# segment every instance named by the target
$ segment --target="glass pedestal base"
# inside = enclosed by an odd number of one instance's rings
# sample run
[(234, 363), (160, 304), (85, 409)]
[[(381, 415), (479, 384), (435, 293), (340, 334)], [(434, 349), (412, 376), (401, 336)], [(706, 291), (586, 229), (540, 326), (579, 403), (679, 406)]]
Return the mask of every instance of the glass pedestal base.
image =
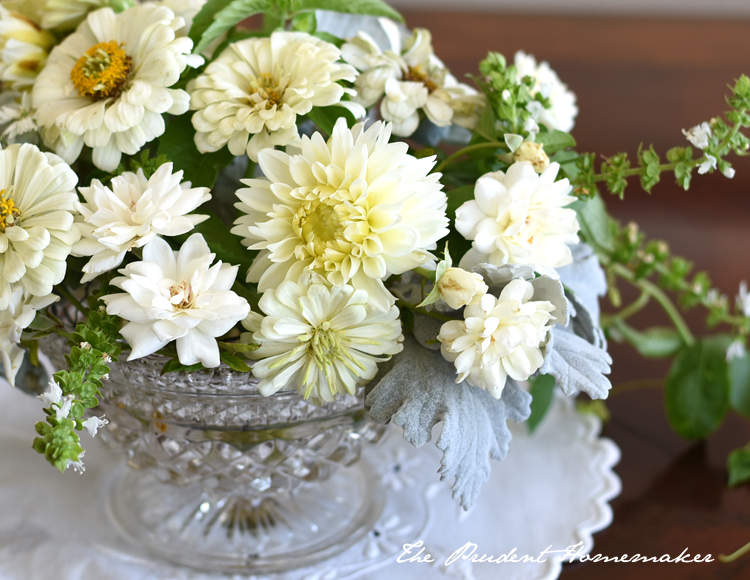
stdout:
[(148, 553), (176, 564), (207, 572), (233, 574), (258, 574), (284, 571), (311, 565), (336, 555), (359, 541), (375, 524), (383, 509), (384, 495), (380, 479), (366, 461), (360, 460), (352, 465), (338, 469), (327, 479), (298, 485), (292, 490), (274, 489), (270, 481), (254, 482), (255, 488), (206, 491), (206, 486), (178, 486), (161, 483), (151, 471), (123, 469), (113, 483), (109, 499), (108, 512), (115, 525), (129, 541)]

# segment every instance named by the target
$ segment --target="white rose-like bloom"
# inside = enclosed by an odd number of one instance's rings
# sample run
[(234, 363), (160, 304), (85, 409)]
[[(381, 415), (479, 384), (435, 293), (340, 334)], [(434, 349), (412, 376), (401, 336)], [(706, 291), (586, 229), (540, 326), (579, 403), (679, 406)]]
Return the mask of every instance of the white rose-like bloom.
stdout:
[(66, 260), (72, 246), (79, 238), (79, 231), (74, 225), (74, 214), (77, 197), (75, 190), (77, 176), (68, 165), (55, 155), (41, 152), (36, 146), (29, 144), (17, 144), (0, 151), (0, 310), (7, 309), (10, 299), (12, 288), (20, 285), (32, 296), (45, 297), (52, 293), (53, 286), (63, 280), (66, 269)]
[(31, 88), (40, 72), (44, 67), (48, 57), (48, 52), (56, 44), (56, 39), (49, 32), (42, 30), (33, 21), (21, 14), (9, 11), (6, 7), (0, 4), (0, 80), (3, 85), (3, 90), (22, 90)]
[(434, 53), (429, 30), (417, 28), (402, 46), (400, 31), (394, 22), (382, 17), (379, 21), (390, 42), (390, 49), (382, 51), (372, 37), (362, 31), (342, 46), (342, 54), (345, 60), (357, 68), (361, 73), (354, 82), (357, 92), (356, 101), (368, 108), (382, 97), (381, 114), (384, 119), (393, 123), (393, 134), (407, 138), (415, 132), (419, 124), (421, 109), (431, 122), (438, 126), (447, 126), (453, 122), (470, 129), (476, 127), (485, 99), (473, 88), (456, 80)]
[(230, 290), (236, 278), (238, 267), (224, 264), (220, 261), (212, 266), (215, 256), (199, 233), (188, 238), (179, 251), (173, 252), (166, 241), (157, 237), (143, 248), (143, 262), (132, 263), (119, 271), (124, 276), (113, 279), (112, 284), (126, 292), (102, 297), (109, 314), (119, 316), (128, 322), (120, 331), (132, 350), (128, 360), (144, 357), (175, 341), (179, 360), (184, 366), (202, 363), (204, 367), (212, 368), (220, 365), (220, 353), (216, 338), (226, 334), (238, 322), (246, 318), (250, 310), (247, 301)]
[(260, 379), (258, 387), (263, 395), (268, 396), (285, 387), (295, 387), (301, 395), (318, 403), (331, 401), (343, 393), (355, 394), (357, 387), (371, 380), (377, 374), (377, 365), (403, 349), (398, 307), (394, 306), (384, 312), (374, 308), (368, 302), (367, 293), (347, 285), (330, 287), (321, 276), (306, 271), (298, 281), (285, 280), (275, 289), (266, 290), (258, 304), (267, 317), (253, 316), (242, 324), (254, 332), (253, 339), (261, 346), (249, 355), (258, 361), (252, 367), (253, 374)]
[(516, 380), (525, 380), (540, 368), (544, 361), (540, 346), (546, 343), (552, 326), (547, 323), (554, 317), (551, 313), (555, 308), (550, 301), (532, 301), (534, 289), (531, 283), (522, 279), (515, 279), (508, 283), (498, 298), (490, 294), (484, 294), (478, 304), (470, 304), (464, 311), (464, 321), (449, 321), (442, 326), (438, 338), (441, 343), (441, 352), (446, 360), (454, 363), (458, 374), (456, 382), (466, 381), (471, 385), (487, 390), (496, 399), (500, 398), (508, 376)]
[(6, 378), (11, 385), (15, 385), (14, 381), (23, 361), (25, 350), (19, 346), (22, 331), (32, 323), (38, 310), (42, 310), (57, 300), (57, 296), (51, 295), (41, 298), (27, 295), (23, 288), (16, 288), (11, 294), (10, 300), (7, 308), (0, 311), (0, 350)]
[(436, 161), (434, 157), (417, 159), (407, 153), (409, 147), (403, 142), (389, 143), (391, 125), (376, 121), (366, 132), (362, 122), (350, 130), (342, 117), (337, 123), (327, 143), (319, 133), (301, 139), (301, 154), (293, 155), (269, 149), (260, 153), (259, 162), (266, 179), (242, 180), (250, 187), (236, 191), (241, 202), (235, 206), (243, 213), (231, 232), (244, 237), (243, 244), (260, 251), (248, 273), (248, 281), (257, 283), (260, 291), (276, 288), (285, 278), (296, 280), (304, 269), (312, 269), (335, 285), (351, 284), (368, 292), (372, 304), (387, 311), (394, 300), (382, 281), (393, 274), (399, 274), (423, 265), (433, 258), (426, 250), (434, 249), (438, 240), (447, 235), (446, 198), (439, 180), (441, 174), (428, 174)]
[(569, 244), (577, 244), (579, 225), (574, 210), (565, 207), (577, 199), (570, 195), (572, 188), (567, 179), (555, 181), (559, 168), (559, 163), (551, 163), (539, 176), (529, 161), (515, 162), (506, 172), (485, 173), (476, 183), (474, 193), (475, 199), (464, 203), (456, 212), (456, 229), (467, 239), (473, 241), (472, 247), (460, 261), (460, 267), (469, 270), (481, 263), (489, 263), (498, 266), (509, 264), (532, 265), (537, 272), (558, 279), (556, 269), (573, 262)]
[(268, 38), (251, 38), (231, 44), (191, 85), (191, 108), (197, 111), (191, 119), (196, 130), (195, 142), (200, 152), (214, 152), (227, 145), (233, 155), (247, 154), (252, 161), (257, 161), (259, 150), (298, 142), (297, 116), (309, 113), (312, 108), (338, 105), (351, 108), (357, 117), (365, 115), (362, 107), (341, 100), (345, 94), (353, 95), (355, 91), (340, 86), (339, 81), (354, 81), (357, 73), (353, 67), (340, 61), (340, 52), (336, 46), (305, 33), (277, 31)]
[(129, 250), (142, 247), (158, 235), (165, 236), (177, 236), (189, 232), (198, 224), (208, 219), (208, 215), (185, 215), (212, 198), (208, 188), (192, 188), (190, 182), (181, 183), (183, 171), (172, 173), (173, 167), (172, 163), (163, 164), (148, 180), (140, 167), (136, 173), (126, 172), (112, 179), (111, 188), (94, 179), (90, 187), (78, 188), (86, 202), (76, 204), (81, 216), (77, 221), (83, 237), (71, 248), (74, 256), (92, 256), (91, 260), (83, 267), (84, 276), (81, 282), (85, 283), (119, 266)]
[(168, 88), (177, 82), (187, 63), (186, 58), (191, 52), (192, 42), (188, 37), (176, 37), (175, 31), (183, 27), (184, 21), (167, 8), (153, 3), (145, 3), (116, 14), (109, 7), (90, 13), (78, 29), (53, 50), (33, 89), (33, 102), (46, 144), (71, 164), (77, 158), (84, 145), (93, 148), (93, 162), (100, 169), (111, 172), (117, 167), (123, 153), (134, 156), (147, 143), (164, 133), (165, 127), (163, 113), (184, 114), (189, 108), (189, 96), (184, 90)]
[(575, 94), (560, 80), (556, 72), (545, 62), (538, 64), (533, 55), (529, 55), (522, 51), (518, 51), (515, 55), (514, 61), (517, 71), (517, 77), (519, 84), (523, 77), (530, 76), (535, 79), (535, 83), (531, 90), (532, 97), (539, 93), (550, 101), (551, 108), (546, 109), (537, 102), (532, 102), (531, 105), (537, 104), (530, 111), (536, 121), (545, 125), (551, 130), (557, 130), (569, 132), (573, 129), (578, 111)]
[(436, 282), (440, 297), (450, 308), (457, 310), (466, 305), (479, 303), (483, 295), (487, 293), (488, 287), (480, 274), (464, 270), (460, 268), (451, 268), (446, 269), (442, 276)]

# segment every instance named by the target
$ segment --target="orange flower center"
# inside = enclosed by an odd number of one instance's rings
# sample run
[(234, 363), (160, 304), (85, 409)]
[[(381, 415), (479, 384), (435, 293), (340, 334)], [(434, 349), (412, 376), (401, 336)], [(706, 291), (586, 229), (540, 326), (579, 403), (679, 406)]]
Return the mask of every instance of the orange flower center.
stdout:
[(71, 72), (71, 80), (78, 91), (79, 96), (88, 97), (94, 101), (106, 98), (119, 96), (129, 78), (132, 67), (132, 58), (127, 56), (123, 48), (114, 41), (110, 41), (106, 43), (100, 43), (90, 48), (78, 61)]

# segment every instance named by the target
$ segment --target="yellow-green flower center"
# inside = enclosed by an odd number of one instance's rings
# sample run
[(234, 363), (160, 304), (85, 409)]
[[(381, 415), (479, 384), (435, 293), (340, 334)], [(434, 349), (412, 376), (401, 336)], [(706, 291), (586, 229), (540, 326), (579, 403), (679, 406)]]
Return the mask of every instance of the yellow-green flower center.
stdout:
[(114, 40), (106, 43), (100, 43), (90, 48), (78, 61), (71, 72), (71, 80), (78, 91), (79, 96), (88, 97), (95, 101), (110, 97), (117, 97), (122, 91), (130, 75), (132, 67), (132, 60)]
[(280, 104), (282, 98), (284, 93), (284, 89), (279, 82), (275, 79), (273, 75), (269, 73), (262, 73), (260, 76), (250, 81), (251, 92), (253, 96), (252, 100), (254, 104), (266, 101), (265, 109), (270, 109)]
[(15, 226), (20, 221), (21, 213), (19, 209), (15, 204), (12, 198), (6, 196), (6, 190), (0, 190), (0, 232), (5, 232), (6, 228)]

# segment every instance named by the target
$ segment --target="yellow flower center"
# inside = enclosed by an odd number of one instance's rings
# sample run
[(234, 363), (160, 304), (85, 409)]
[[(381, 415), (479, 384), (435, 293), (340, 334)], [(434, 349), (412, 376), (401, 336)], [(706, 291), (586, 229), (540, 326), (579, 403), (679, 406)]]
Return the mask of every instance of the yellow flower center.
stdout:
[(71, 80), (78, 91), (79, 96), (88, 97), (95, 101), (110, 97), (118, 97), (131, 74), (132, 60), (114, 40), (106, 43), (100, 43), (90, 48), (78, 61), (71, 72)]
[(265, 101), (265, 108), (270, 109), (280, 104), (283, 96), (285, 87), (269, 73), (262, 73), (259, 77), (251, 80), (250, 85), (252, 94), (251, 99), (252, 104), (258, 104)]
[(11, 198), (6, 196), (6, 190), (0, 190), (0, 232), (4, 233), (7, 227), (13, 227), (20, 221), (21, 213), (20, 211)]
[(177, 309), (189, 309), (193, 307), (195, 296), (191, 284), (183, 280), (179, 283), (169, 288), (170, 296), (170, 301)]
[(408, 81), (421, 82), (428, 90), (431, 93), (439, 88), (439, 82), (431, 77), (428, 72), (423, 70), (421, 66), (413, 67), (409, 66), (407, 70), (404, 74), (404, 80)]

